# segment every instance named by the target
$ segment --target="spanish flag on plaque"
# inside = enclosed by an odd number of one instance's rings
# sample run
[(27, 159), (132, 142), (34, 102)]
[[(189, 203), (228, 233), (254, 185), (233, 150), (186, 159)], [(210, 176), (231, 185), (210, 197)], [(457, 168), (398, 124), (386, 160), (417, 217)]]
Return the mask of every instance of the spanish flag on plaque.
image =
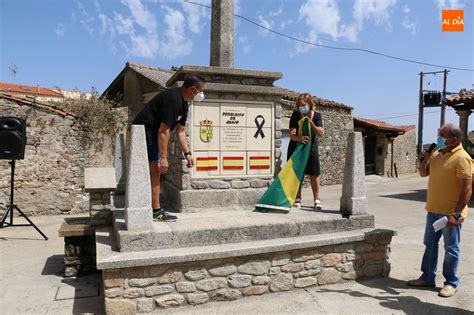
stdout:
[(214, 157), (210, 156), (212, 157), (197, 157), (196, 160), (196, 170), (199, 171), (210, 171), (217, 170), (218, 168), (218, 157)]
[(243, 170), (244, 168), (244, 157), (242, 156), (224, 156), (223, 159), (223, 170)]
[[(270, 209), (284, 210), (289, 211), (292, 207), (296, 197), (300, 184), (303, 180), (307, 162), (310, 154), (311, 146), (311, 141), (309, 141), (305, 144), (298, 142), (295, 150), (290, 158), (268, 189), (260, 199), (256, 205), (256, 209), (262, 212), (266, 212)], [(307, 136), (311, 136), (311, 128), (309, 118), (305, 116), (298, 122), (299, 128), (298, 135)]]
[(249, 169), (252, 170), (266, 170), (270, 169), (271, 166), (270, 161), (270, 156), (250, 156), (249, 159)]

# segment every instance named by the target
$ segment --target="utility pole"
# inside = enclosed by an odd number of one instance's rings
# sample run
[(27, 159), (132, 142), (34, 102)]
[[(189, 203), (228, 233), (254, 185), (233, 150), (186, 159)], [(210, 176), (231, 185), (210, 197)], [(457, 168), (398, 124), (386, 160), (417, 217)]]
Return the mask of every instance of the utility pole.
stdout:
[(424, 74), (425, 73), (421, 72), (419, 74), (420, 78), (419, 97), (419, 110), (418, 131), (418, 137), (417, 152), (418, 156), (422, 151), (423, 139), (423, 110), (424, 106), (423, 95), (423, 78)]
[(446, 96), (447, 76), (447, 75), (449, 71), (446, 69), (444, 69), (443, 91), (442, 93), (441, 112), (440, 124), (440, 128), (444, 125), (445, 121), (445, 112), (446, 106), (445, 102)]
[[(441, 107), (440, 123), (440, 127), (444, 125), (445, 121), (445, 113), (446, 105), (445, 100), (448, 93), (446, 90), (447, 84), (447, 75), (449, 71), (445, 68), (444, 71), (426, 72), (419, 72), (420, 77), (419, 98), (419, 111), (418, 130), (418, 134), (417, 153), (420, 154), (423, 149), (423, 117), (424, 107)], [(423, 79), (424, 75), (434, 75), (444, 73), (443, 89), (441, 103), (431, 104), (425, 104), (424, 100)]]

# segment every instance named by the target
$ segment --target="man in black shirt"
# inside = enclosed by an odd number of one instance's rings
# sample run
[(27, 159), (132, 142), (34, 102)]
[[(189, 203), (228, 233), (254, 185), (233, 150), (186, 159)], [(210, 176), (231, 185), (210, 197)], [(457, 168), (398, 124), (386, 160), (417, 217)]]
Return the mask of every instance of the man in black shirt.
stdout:
[(184, 81), (182, 86), (168, 89), (160, 93), (150, 100), (134, 119), (133, 124), (145, 126), (146, 139), (152, 190), (152, 197), (153, 219), (159, 221), (165, 221), (174, 220), (178, 217), (169, 214), (161, 207), (160, 200), (160, 175), (167, 173), (169, 167), (168, 156), (168, 144), (170, 135), (170, 131), (176, 130), (177, 138), (188, 164), (187, 167), (192, 167), (194, 162), (186, 140), (186, 133), (185, 128), (189, 103), (196, 101), (201, 102), (204, 98), (204, 80), (198, 76), (188, 76)]

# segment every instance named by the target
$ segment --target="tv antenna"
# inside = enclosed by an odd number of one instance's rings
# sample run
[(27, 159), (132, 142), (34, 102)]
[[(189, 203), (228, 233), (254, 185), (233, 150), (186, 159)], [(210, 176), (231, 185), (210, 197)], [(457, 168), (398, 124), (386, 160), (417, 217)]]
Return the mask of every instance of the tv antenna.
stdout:
[(13, 75), (13, 82), (16, 82), (16, 75), (18, 71), (18, 69), (17, 65), (12, 63), (12, 67), (11, 65), (9, 68)]

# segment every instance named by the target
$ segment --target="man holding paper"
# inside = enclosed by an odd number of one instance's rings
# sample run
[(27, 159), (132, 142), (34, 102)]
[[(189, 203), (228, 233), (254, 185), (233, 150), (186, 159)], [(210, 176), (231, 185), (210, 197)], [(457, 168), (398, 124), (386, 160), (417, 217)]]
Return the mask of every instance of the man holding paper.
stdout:
[[(438, 294), (442, 297), (449, 297), (455, 295), (459, 283), (459, 279), (456, 274), (460, 256), (460, 236), (462, 223), (467, 216), (467, 204), (471, 198), (472, 190), (473, 163), (471, 158), (461, 145), (462, 133), (458, 126), (451, 124), (446, 124), (439, 129), (438, 150), (431, 154), (426, 150), (422, 153), (424, 158), (419, 167), (419, 172), (422, 177), (429, 176), (426, 210), (428, 211), (427, 215), (424, 238), (425, 251), (423, 256), (421, 268), (422, 274), (418, 279), (408, 281), (408, 285), (416, 287), (435, 287), (435, 279), (437, 268), (439, 240), (443, 235), (445, 253), (443, 265), (444, 286)], [(443, 229), (443, 220), (448, 221)]]

